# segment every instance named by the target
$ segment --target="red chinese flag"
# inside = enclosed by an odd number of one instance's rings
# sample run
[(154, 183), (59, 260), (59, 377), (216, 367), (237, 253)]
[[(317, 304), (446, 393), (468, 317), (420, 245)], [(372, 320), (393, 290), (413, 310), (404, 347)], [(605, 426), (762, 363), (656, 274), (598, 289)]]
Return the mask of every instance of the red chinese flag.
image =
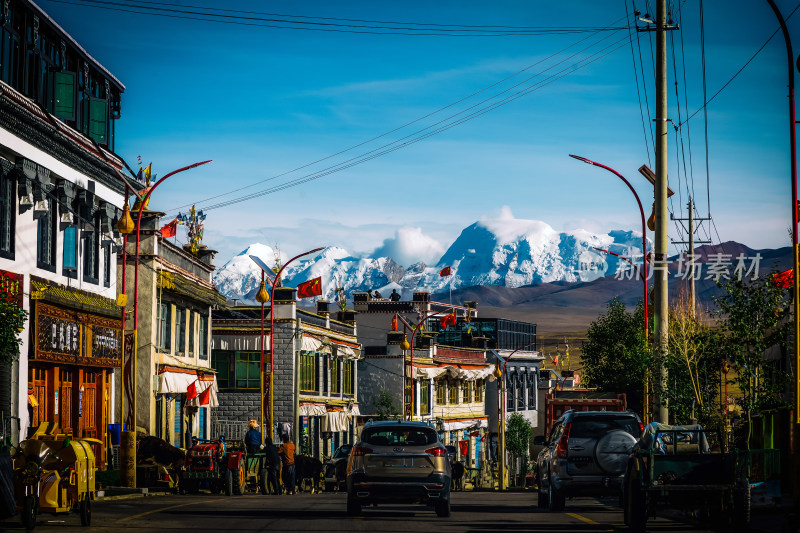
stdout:
[(783, 272), (772, 274), (772, 283), (774, 287), (779, 288), (789, 288), (793, 286), (794, 282), (794, 273), (792, 268)]
[(163, 238), (175, 237), (177, 232), (177, 218), (171, 222), (162, 227), (160, 230)]
[(452, 275), (451, 274), (451, 268), (452, 267), (448, 266), (442, 269), (441, 269), (439, 273), (440, 277), (444, 277)]
[(321, 277), (318, 277), (305, 282), (298, 285), (297, 290), (297, 298), (303, 298), (317, 296), (323, 295), (322, 294)]
[(210, 386), (200, 393), (199, 398), (199, 404), (202, 405), (208, 405), (210, 401), (210, 396), (211, 386)]
[(197, 396), (196, 381), (194, 382), (188, 386), (186, 393), (186, 400), (188, 401), (193, 399)]
[(398, 331), (398, 319), (397, 314), (395, 314), (392, 319), (391, 322), (391, 327), (392, 331)]

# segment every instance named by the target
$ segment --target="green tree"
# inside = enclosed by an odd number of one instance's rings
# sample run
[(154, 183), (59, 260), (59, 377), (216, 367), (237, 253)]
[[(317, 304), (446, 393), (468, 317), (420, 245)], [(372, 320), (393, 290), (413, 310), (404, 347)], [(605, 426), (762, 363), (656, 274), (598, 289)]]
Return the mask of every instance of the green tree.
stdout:
[(524, 476), (528, 470), (528, 455), (530, 447), (532, 435), (532, 426), (530, 422), (519, 413), (512, 413), (507, 420), (505, 433), (507, 450), (517, 459), (522, 459), (522, 472), (517, 472)]
[(583, 344), (582, 359), (584, 366), (583, 379), (587, 385), (597, 387), (599, 390), (626, 394), (629, 408), (641, 413), (643, 405), (645, 374), (651, 360), (644, 333), (644, 306), (640, 303), (633, 312), (628, 312), (618, 298), (614, 298), (607, 306), (607, 313), (599, 316), (597, 320), (591, 323), (587, 333), (587, 341)]
[(397, 417), (399, 415), (399, 411), (391, 394), (385, 389), (381, 389), (375, 401), (375, 407), (377, 416), (379, 420), (384, 420)]
[[(735, 372), (735, 378), (742, 392), (741, 407), (746, 414), (749, 429), (752, 413), (785, 405), (782, 396), (785, 391), (787, 375), (770, 364), (764, 357), (765, 351), (776, 346), (785, 346), (790, 323), (790, 298), (787, 290), (772, 285), (771, 276), (755, 280), (747, 282), (735, 279), (727, 280), (719, 285), (724, 291), (722, 296), (715, 298), (724, 336), (723, 348), (729, 364)], [(749, 448), (749, 433), (745, 445)]]
[(19, 357), (21, 340), (19, 333), (23, 329), (28, 313), (19, 307), (15, 301), (10, 301), (0, 300), (0, 364), (10, 365)]

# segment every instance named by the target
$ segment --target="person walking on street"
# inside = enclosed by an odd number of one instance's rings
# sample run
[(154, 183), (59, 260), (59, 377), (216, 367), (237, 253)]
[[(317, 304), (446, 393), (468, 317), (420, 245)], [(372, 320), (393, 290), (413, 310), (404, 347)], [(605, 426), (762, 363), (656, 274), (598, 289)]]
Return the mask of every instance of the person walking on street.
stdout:
[(265, 448), (266, 460), (268, 468), (268, 476), (267, 483), (269, 494), (281, 495), (281, 487), (279, 475), (281, 466), (281, 462), (277, 447), (272, 442), (272, 440), (268, 435), (265, 439)]
[(289, 439), (289, 435), (285, 433), (282, 437), (282, 443), (278, 450), (278, 452), (281, 458), (283, 474), (283, 482), (287, 492), (287, 494), (295, 494), (295, 446)]
[(259, 423), (254, 419), (249, 420), (249, 429), (245, 435), (244, 442), (248, 456), (260, 451), (262, 440), (262, 435), (258, 428), (259, 428)]

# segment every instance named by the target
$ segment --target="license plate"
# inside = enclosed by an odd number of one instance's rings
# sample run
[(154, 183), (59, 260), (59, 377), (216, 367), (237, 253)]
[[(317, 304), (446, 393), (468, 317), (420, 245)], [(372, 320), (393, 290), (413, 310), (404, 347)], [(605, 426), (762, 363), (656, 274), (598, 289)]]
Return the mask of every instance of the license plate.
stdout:
[(402, 459), (395, 459), (384, 463), (384, 467), (413, 467), (413, 459), (409, 458), (404, 458)]

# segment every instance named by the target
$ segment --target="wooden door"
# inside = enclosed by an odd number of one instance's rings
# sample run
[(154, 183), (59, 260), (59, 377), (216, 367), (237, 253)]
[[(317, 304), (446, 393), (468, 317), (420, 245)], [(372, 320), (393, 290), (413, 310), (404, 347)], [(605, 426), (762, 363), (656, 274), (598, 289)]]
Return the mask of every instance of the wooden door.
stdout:
[(73, 435), (74, 428), (73, 389), (73, 383), (75, 375), (75, 371), (71, 369), (62, 369), (60, 370), (59, 409), (59, 415), (61, 432), (67, 435)]
[(47, 421), (47, 412), (48, 398), (46, 380), (46, 374), (45, 369), (33, 366), (29, 367), (29, 382), (28, 391), (38, 405), (32, 406), (32, 412), (31, 428), (35, 429), (43, 422)]
[(89, 438), (98, 438), (97, 415), (97, 398), (96, 373), (92, 371), (83, 371), (82, 388), (83, 397), (82, 400), (82, 436)]

